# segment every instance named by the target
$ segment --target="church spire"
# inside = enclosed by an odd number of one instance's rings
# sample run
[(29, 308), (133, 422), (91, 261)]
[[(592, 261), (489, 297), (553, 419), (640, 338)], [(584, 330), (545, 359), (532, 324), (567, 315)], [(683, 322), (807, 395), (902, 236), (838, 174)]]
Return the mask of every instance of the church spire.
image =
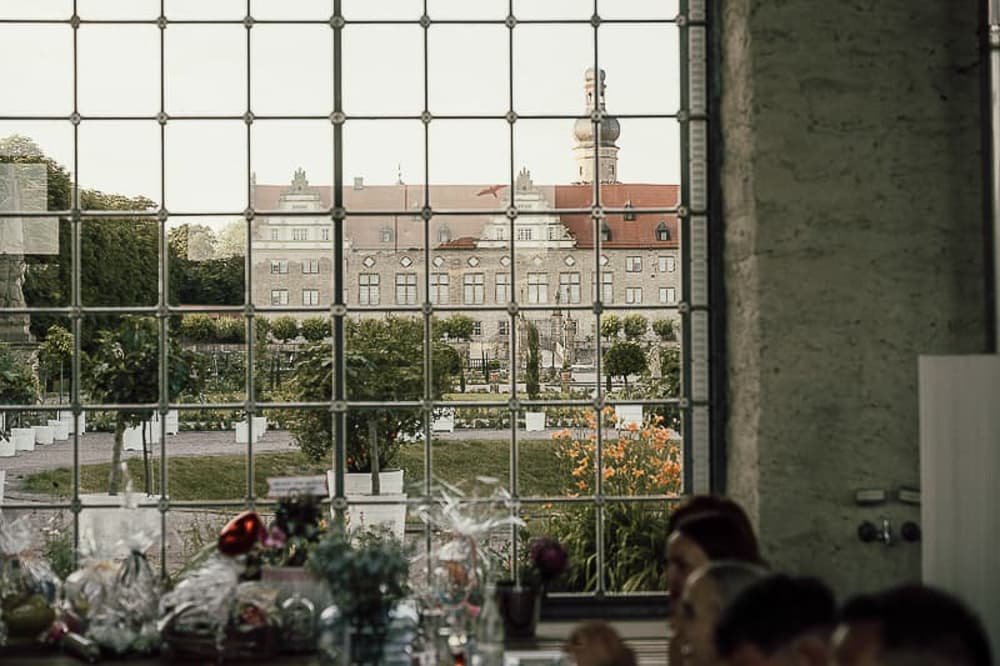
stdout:
[[(600, 172), (599, 183), (618, 183), (617, 157), (618, 149), (616, 142), (620, 135), (620, 124), (616, 118), (605, 115), (596, 126), (591, 115), (596, 111), (606, 114), (605, 85), (605, 71), (588, 68), (585, 73), (584, 89), (585, 95), (585, 116), (575, 121), (574, 134), (576, 141), (574, 153), (578, 168), (577, 183), (592, 183), (598, 168), (598, 160)], [(599, 160), (595, 158), (595, 153), (599, 153)], [(597, 131), (597, 136), (595, 141), (595, 127)]]

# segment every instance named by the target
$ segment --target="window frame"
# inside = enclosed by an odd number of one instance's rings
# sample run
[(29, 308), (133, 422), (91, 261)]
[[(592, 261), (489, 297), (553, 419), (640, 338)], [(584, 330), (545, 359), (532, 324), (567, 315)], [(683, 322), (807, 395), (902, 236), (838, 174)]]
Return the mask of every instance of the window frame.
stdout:
[[(678, 241), (681, 260), (678, 269), (681, 274), (680, 285), (680, 303), (686, 306), (681, 314), (681, 337), (683, 341), (681, 349), (683, 360), (682, 374), (685, 378), (682, 388), (683, 393), (678, 403), (684, 405), (682, 409), (684, 416), (685, 486), (688, 491), (708, 490), (707, 475), (703, 477), (704, 465), (712, 464), (714, 474), (716, 461), (712, 460), (708, 463), (698, 462), (702, 469), (693, 471), (688, 463), (692, 460), (699, 461), (709, 460), (708, 456), (698, 455), (692, 458), (693, 448), (702, 445), (692, 442), (698, 437), (706, 436), (707, 426), (700, 426), (700, 416), (698, 410), (702, 410), (701, 414), (709, 414), (709, 407), (715, 403), (706, 396), (709, 389), (715, 390), (714, 381), (711, 387), (705, 381), (704, 393), (698, 393), (698, 378), (701, 371), (695, 372), (693, 366), (700, 362), (706, 375), (709, 369), (707, 362), (703, 363), (697, 359), (693, 360), (692, 339), (698, 337), (699, 324), (698, 317), (702, 315), (707, 322), (710, 311), (710, 304), (707, 298), (702, 298), (696, 293), (692, 293), (692, 275), (696, 270), (701, 271), (710, 269), (717, 272), (717, 266), (705, 264), (708, 268), (692, 268), (692, 238), (698, 238), (708, 233), (706, 222), (710, 208), (707, 196), (700, 198), (697, 192), (693, 193), (690, 174), (695, 168), (708, 167), (708, 157), (697, 153), (706, 146), (694, 146), (692, 127), (700, 127), (707, 126), (706, 118), (711, 110), (704, 101), (701, 106), (692, 101), (694, 87), (688, 80), (696, 75), (696, 68), (687, 69), (691, 62), (702, 66), (700, 83), (704, 84), (705, 47), (708, 43), (707, 34), (707, 27), (704, 3), (681, 0), (680, 7), (682, 22), (672, 19), (663, 23), (676, 23), (679, 35), (682, 71), (680, 75), (681, 99), (679, 112), (664, 113), (664, 117), (676, 117), (680, 124), (681, 141), (680, 156), (682, 171), (686, 176), (682, 179), (677, 209), (684, 209), (684, 214), (678, 213)], [(333, 100), (333, 108), (330, 113), (334, 135), (334, 158), (333, 201), (328, 202), (329, 208), (323, 214), (332, 216), (334, 221), (332, 230), (321, 230), (322, 240), (332, 242), (331, 255), (333, 262), (332, 274), (334, 322), (333, 337), (336, 354), (342, 354), (344, 319), (352, 314), (348, 306), (349, 286), (345, 287), (346, 270), (344, 264), (345, 253), (343, 224), (344, 214), (348, 212), (343, 196), (343, 123), (337, 120), (339, 114), (351, 117), (345, 113), (339, 91), (343, 75), (339, 59), (334, 65), (337, 93)], [(162, 324), (166, 322), (166, 318), (185, 311), (169, 304), (165, 291), (160, 296), (162, 301), (156, 315)], [(515, 285), (521, 286), (519, 278), (522, 267), (511, 267), (511, 284), (504, 286), (509, 296), (508, 300), (516, 306), (519, 299), (512, 290)], [(405, 300), (407, 305), (417, 305), (421, 284), (426, 285), (426, 272), (412, 284), (407, 283), (407, 287), (413, 286), (413, 294), (407, 293)], [(400, 214), (411, 214), (416, 222), (428, 223), (430, 218), (434, 213), (434, 203), (426, 203), (426, 213), (418, 214), (405, 210)], [(258, 285), (251, 280), (255, 274), (260, 274), (265, 272), (248, 260), (247, 265), (248, 291)], [(255, 313), (253, 301), (246, 303), (248, 321), (252, 323), (254, 317), (264, 317), (268, 314), (266, 305)], [(691, 59), (691, 34), (700, 34), (702, 40), (699, 52)], [(604, 238), (604, 226), (599, 231), (595, 251), (595, 257), (599, 256), (602, 242), (611, 240), (611, 231), (608, 226), (608, 237)], [(74, 208), (69, 212), (74, 219), (86, 218), (89, 213), (80, 209), (78, 201), (74, 201)], [(342, 418), (337, 417), (337, 425), (335, 429), (335, 439), (342, 444), (344, 435)], [(548, 274), (545, 274), (544, 291), (544, 298), (535, 298), (538, 305), (548, 305)], [(329, 21), (335, 35), (335, 41), (342, 39), (343, 25), (339, 25), (337, 21)], [(310, 239), (308, 229), (303, 228), (299, 237), (293, 228), (292, 241), (304, 241)], [(249, 146), (253, 145), (249, 124), (254, 119), (250, 109), (247, 109), (247, 139)], [(79, 388), (74, 396), (72, 408), (78, 414), (84, 411), (79, 399)], [(346, 401), (342, 387), (335, 387), (332, 401)], [(71, 306), (78, 315), (82, 306), (78, 294), (73, 294)], [(600, 220), (604, 213), (599, 210), (603, 204), (599, 199), (595, 203), (594, 220)], [(248, 227), (255, 212), (251, 201), (245, 211)], [(166, 244), (166, 224), (161, 227), (161, 246)], [(275, 241), (275, 234), (281, 236), (285, 235), (280, 229), (272, 228), (270, 237)], [(164, 397), (158, 407), (165, 413), (169, 406)], [(276, 290), (271, 289), (271, 301), (275, 292), (285, 291), (284, 304), (288, 302), (287, 289)], [(254, 247), (254, 240), (248, 235), (246, 241), (248, 250)], [(376, 283), (375, 286), (376, 302), (380, 300), (380, 284)], [(596, 47), (600, 21), (596, 21), (594, 25)], [(169, 217), (167, 202), (164, 198), (163, 216)], [(599, 282), (603, 296), (604, 283), (595, 277), (594, 288)], [(500, 296), (500, 281), (495, 284), (495, 296)], [(601, 561), (603, 550), (599, 546), (597, 554), (598, 563)], [(247, 157), (248, 183), (251, 175), (249, 171), (252, 162)], [(73, 271), (80, 272), (79, 261), (74, 261)], [(598, 587), (598, 593), (604, 595), (603, 581)], [(703, 431), (695, 437), (691, 431), (699, 428)], [(235, 210), (226, 214), (244, 214), (244, 211)], [(259, 408), (251, 400), (248, 409)], [(600, 187), (595, 187), (595, 195), (600, 198)], [(638, 268), (626, 272), (641, 272), (641, 262)], [(511, 218), (510, 228), (514, 229), (515, 218)], [(161, 350), (165, 348), (166, 342), (161, 339)], [(603, 272), (603, 264), (597, 270), (598, 275)], [(513, 183), (513, 165), (511, 165), (511, 183)], [(418, 275), (419, 269), (415, 266), (414, 276)], [(433, 402), (429, 402), (428, 410), (434, 407)], [(595, 65), (599, 64), (595, 50)], [(78, 146), (74, 145), (74, 153), (79, 151)], [(168, 122), (175, 122), (174, 118), (167, 118)], [(708, 329), (704, 328), (704, 335), (708, 336)], [(250, 295), (251, 300), (259, 297), (256, 295)], [(274, 274), (287, 273), (287, 269)], [(345, 306), (344, 311), (339, 310), (339, 306)], [(711, 288), (716, 289), (718, 284), (713, 284)], [(342, 455), (339, 450), (334, 456)], [(249, 499), (253, 500), (251, 489)], [(602, 313), (598, 312), (597, 322)], [(715, 423), (707, 419), (705, 423)], [(164, 31), (160, 30), (161, 40)], [(513, 81), (513, 68), (510, 76)], [(428, 253), (429, 249), (425, 247), (424, 252)], [(252, 185), (247, 189), (252, 192)], [(701, 247), (696, 242), (694, 247)], [(511, 255), (513, 259), (514, 253), (512, 248)], [(335, 3), (335, 7), (339, 7), (339, 3)], [(620, 212), (612, 210), (612, 214)], [(717, 452), (713, 448), (712, 455)], [(413, 25), (419, 25), (415, 20)], [(714, 130), (714, 125), (708, 128)], [(711, 418), (716, 414), (711, 412)], [(511, 435), (516, 438), (516, 432)], [(295, 219), (292, 215), (288, 219)], [(338, 475), (342, 475), (342, 468)], [(248, 257), (253, 256), (248, 252)], [(79, 373), (78, 368), (74, 372)]]

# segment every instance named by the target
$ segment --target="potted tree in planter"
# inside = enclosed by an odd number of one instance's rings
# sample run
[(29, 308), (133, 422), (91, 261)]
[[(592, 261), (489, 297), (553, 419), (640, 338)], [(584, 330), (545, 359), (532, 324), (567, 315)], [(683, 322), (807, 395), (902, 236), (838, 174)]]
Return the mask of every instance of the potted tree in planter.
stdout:
[[(345, 376), (348, 400), (388, 402), (403, 400), (420, 400), (423, 396), (423, 325), (421, 319), (390, 316), (382, 319), (349, 320), (345, 322)], [(361, 487), (347, 482), (347, 493), (402, 493), (401, 470), (390, 476), (386, 471), (394, 462), (404, 437), (421, 432), (423, 420), (421, 410), (387, 406), (352, 410), (347, 413), (345, 473), (362, 474)], [(299, 355), (293, 383), (297, 388), (297, 398), (309, 401), (328, 401), (332, 398), (333, 378), (333, 355), (329, 341), (309, 344)], [(328, 412), (310, 410), (297, 413), (289, 428), (303, 451), (313, 460), (319, 460), (330, 453), (332, 439), (332, 420)], [(435, 361), (431, 397), (438, 398), (451, 388), (454, 379), (452, 357), (457, 353), (439, 338), (432, 341), (432, 353)], [(394, 487), (382, 487), (395, 476)]]
[[(103, 402), (131, 404), (154, 403), (159, 400), (159, 351), (157, 322), (149, 317), (125, 316), (116, 328), (102, 331), (98, 335), (97, 351), (93, 355), (90, 392), (95, 399)], [(196, 391), (200, 380), (194, 353), (182, 350), (176, 338), (170, 337), (168, 348), (168, 369), (167, 378), (169, 397), (174, 400), (183, 389)], [(126, 428), (142, 425), (152, 414), (152, 409), (118, 411), (115, 414), (115, 433), (108, 495), (118, 495), (121, 483), (120, 465)], [(145, 491), (149, 495), (151, 475), (145, 431), (143, 427), (143, 451), (145, 474)]]
[[(0, 404), (17, 404), (28, 405), (36, 403), (39, 397), (39, 389), (38, 382), (30, 366), (16, 358), (7, 345), (0, 343)], [(7, 455), (14, 455), (8, 452), (12, 443), (14, 450), (32, 450), (34, 446), (34, 430), (30, 427), (22, 427), (23, 415), (18, 411), (5, 419), (11, 440), (7, 444), (3, 453)]]

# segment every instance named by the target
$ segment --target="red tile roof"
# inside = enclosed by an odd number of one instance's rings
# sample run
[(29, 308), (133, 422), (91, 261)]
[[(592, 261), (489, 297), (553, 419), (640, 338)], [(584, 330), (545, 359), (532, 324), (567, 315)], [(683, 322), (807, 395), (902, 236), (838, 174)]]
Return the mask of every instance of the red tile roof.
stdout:
[[(393, 230), (393, 247), (399, 249), (423, 248), (424, 232), (420, 211), (424, 202), (423, 185), (367, 185), (360, 189), (344, 186), (344, 202), (349, 214), (353, 210), (411, 210), (411, 215), (363, 216), (348, 217), (346, 231), (357, 249), (378, 249), (388, 246), (382, 240), (382, 230), (387, 227)], [(483, 210), (483, 214), (454, 216), (436, 216), (431, 220), (430, 237), (431, 245), (451, 249), (472, 248), (489, 218), (487, 211), (504, 209), (504, 185), (431, 185), (430, 202), (435, 209)], [(623, 214), (607, 215), (606, 220), (612, 238), (602, 244), (606, 248), (678, 247), (678, 226), (676, 216), (665, 214), (642, 214), (637, 211), (635, 221), (626, 221)], [(678, 185), (636, 184), (615, 184), (601, 186), (602, 206), (621, 209), (629, 201), (635, 209), (673, 207), (678, 203), (679, 189)], [(555, 208), (590, 208), (593, 204), (592, 185), (537, 186)], [(594, 247), (592, 219), (589, 214), (565, 214), (560, 218), (576, 239), (578, 248)], [(277, 209), (280, 196), (289, 186), (258, 184), (255, 189), (255, 208), (259, 211)], [(308, 189), (319, 194), (322, 207), (330, 208), (332, 200), (332, 186), (315, 186)], [(657, 241), (656, 229), (662, 222), (667, 225), (670, 241)], [(438, 243), (439, 232), (442, 226), (447, 227), (451, 240), (443, 244)]]

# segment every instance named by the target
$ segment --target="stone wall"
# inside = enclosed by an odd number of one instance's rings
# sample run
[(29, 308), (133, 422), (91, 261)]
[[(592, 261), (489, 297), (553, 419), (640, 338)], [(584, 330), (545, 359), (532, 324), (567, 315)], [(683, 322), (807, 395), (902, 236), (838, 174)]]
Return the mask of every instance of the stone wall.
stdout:
[(917, 355), (981, 352), (986, 348), (982, 187), (978, 3), (968, 0), (819, 3), (803, 0), (734, 0), (719, 3), (723, 223), (727, 304), (728, 491), (749, 508), (761, 532), (766, 556), (779, 568), (824, 576), (842, 595), (920, 576), (918, 544), (864, 545), (855, 537), (858, 522), (888, 516), (896, 529), (902, 520), (919, 520), (919, 509), (894, 501), (877, 508), (855, 507), (852, 493), (859, 488), (895, 489), (918, 483)]

